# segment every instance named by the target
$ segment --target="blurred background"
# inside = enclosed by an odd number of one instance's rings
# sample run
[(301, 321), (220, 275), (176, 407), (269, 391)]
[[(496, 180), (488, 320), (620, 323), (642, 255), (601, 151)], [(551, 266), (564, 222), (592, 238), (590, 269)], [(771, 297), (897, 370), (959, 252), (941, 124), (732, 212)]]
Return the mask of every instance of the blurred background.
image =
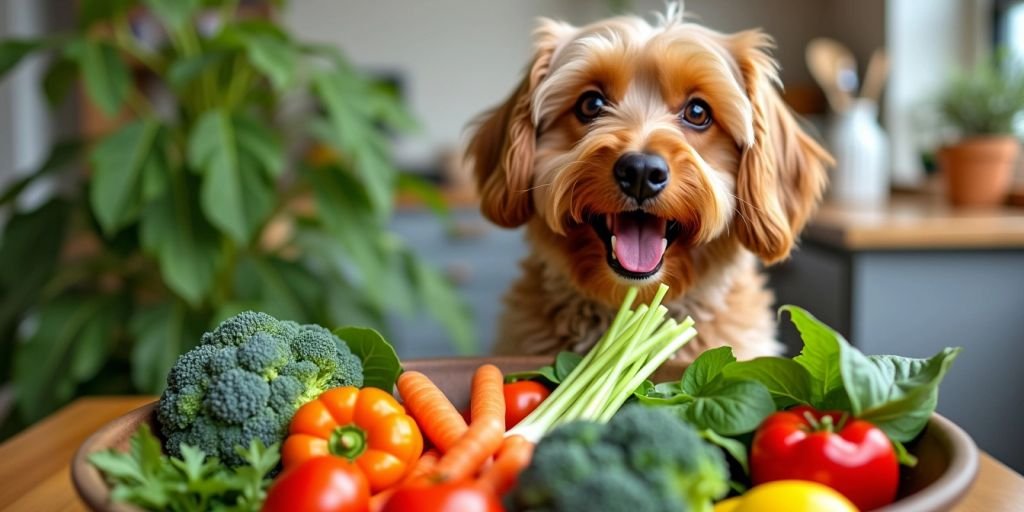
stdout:
[[(221, 318), (248, 307), (310, 323), (371, 325), (384, 332), (403, 358), (489, 352), (504, 290), (519, 273), (517, 261), (527, 252), (520, 232), (493, 228), (478, 214), (471, 179), (457, 157), (467, 123), (510, 93), (528, 63), (535, 20), (540, 15), (582, 24), (625, 10), (647, 15), (664, 9), (662, 1), (538, 0), (501, 1), (175, 0), (0, 0), (0, 404), (1, 431), (7, 436), (83, 393), (159, 392), (169, 364)], [(836, 155), (828, 201), (805, 232), (801, 248), (790, 261), (769, 269), (778, 302), (804, 306), (867, 352), (927, 357), (946, 345), (965, 346), (944, 387), (939, 410), (961, 424), (994, 456), (1024, 471), (1024, 449), (1007, 440), (1024, 427), (1024, 413), (1006, 407), (1024, 387), (1024, 334), (1024, 177), (1017, 165), (1019, 114), (1024, 106), (1024, 79), (1015, 63), (1024, 51), (1024, 1), (1002, 0), (688, 0), (685, 9), (699, 22), (726, 32), (761, 27), (775, 38), (786, 100)], [(782, 325), (780, 335), (792, 349), (798, 342), (792, 329)]]

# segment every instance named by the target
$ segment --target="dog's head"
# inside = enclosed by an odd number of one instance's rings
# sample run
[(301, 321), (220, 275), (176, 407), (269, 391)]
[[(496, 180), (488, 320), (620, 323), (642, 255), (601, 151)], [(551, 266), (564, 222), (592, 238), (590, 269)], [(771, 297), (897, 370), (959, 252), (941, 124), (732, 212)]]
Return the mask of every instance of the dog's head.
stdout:
[(639, 17), (618, 17), (580, 28), (544, 19), (535, 33), (535, 55), (524, 79), (505, 103), (482, 117), (468, 147), (480, 191), (484, 215), (500, 226), (515, 227), (530, 222), (534, 240), (562, 260), (574, 284), (587, 295), (614, 304), (629, 285), (649, 287), (665, 281), (679, 294), (692, 283), (694, 250), (716, 240), (733, 239), (769, 263), (785, 259), (824, 189), (827, 154), (799, 126), (777, 93), (777, 63), (770, 57), (771, 39), (758, 30), (726, 35), (684, 20), (673, 8), (653, 26)]

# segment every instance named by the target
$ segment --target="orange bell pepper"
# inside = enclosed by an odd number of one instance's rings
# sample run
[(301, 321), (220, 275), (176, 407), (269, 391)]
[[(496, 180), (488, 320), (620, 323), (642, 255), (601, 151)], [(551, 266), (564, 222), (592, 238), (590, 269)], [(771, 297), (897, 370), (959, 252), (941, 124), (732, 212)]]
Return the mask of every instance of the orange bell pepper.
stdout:
[(375, 493), (399, 482), (421, 455), (423, 450), (423, 437), (416, 423), (392, 395), (380, 389), (368, 387), (361, 389), (349, 386), (330, 389), (321, 394), (318, 398), (300, 407), (291, 421), (289, 434), (282, 447), (282, 464), (286, 470), (314, 457), (332, 455), (348, 459), (360, 468), (370, 484), (371, 492)]

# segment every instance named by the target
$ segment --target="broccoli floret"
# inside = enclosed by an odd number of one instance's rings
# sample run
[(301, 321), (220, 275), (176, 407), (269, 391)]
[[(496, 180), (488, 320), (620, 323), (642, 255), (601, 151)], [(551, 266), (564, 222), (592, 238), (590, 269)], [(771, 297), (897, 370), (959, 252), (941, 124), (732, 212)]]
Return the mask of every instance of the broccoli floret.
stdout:
[(283, 329), (279, 320), (265, 313), (250, 311), (245, 311), (225, 320), (213, 331), (202, 334), (201, 343), (205, 345), (239, 345), (246, 341), (252, 336), (258, 333), (279, 334)]
[(247, 370), (261, 375), (268, 380), (276, 378), (280, 368), (291, 361), (290, 347), (287, 341), (264, 333), (257, 333), (237, 348), (237, 359), (238, 365)]
[(270, 387), (267, 381), (257, 374), (236, 368), (216, 376), (213, 380), (207, 393), (204, 405), (208, 414), (225, 423), (240, 425), (268, 405), (270, 393)]
[(363, 365), (359, 357), (352, 353), (348, 347), (342, 341), (336, 340), (339, 347), (338, 354), (338, 364), (330, 383), (330, 387), (351, 386), (362, 387), (364, 383)]
[(519, 476), (517, 486), (505, 497), (508, 510), (550, 511), (597, 510), (638, 512), (645, 511), (681, 511), (702, 512), (711, 510), (711, 501), (727, 492), (728, 474), (724, 459), (719, 450), (704, 443), (690, 426), (664, 409), (635, 405), (624, 408), (606, 425), (584, 421), (573, 422), (553, 430), (537, 444), (531, 463)]
[(281, 441), (297, 408), (316, 397), (328, 388), (341, 385), (363, 385), (362, 362), (330, 331), (315, 325), (302, 325), (289, 321), (279, 321), (264, 313), (245, 312), (223, 321), (215, 330), (203, 335), (200, 345), (180, 357), (168, 374), (167, 385), (157, 409), (157, 417), (167, 443), (165, 447), (171, 455), (179, 456), (182, 442), (196, 447), (230, 465), (237, 465), (243, 462), (235, 452), (235, 446), (247, 447), (252, 439), (261, 439), (267, 446)]

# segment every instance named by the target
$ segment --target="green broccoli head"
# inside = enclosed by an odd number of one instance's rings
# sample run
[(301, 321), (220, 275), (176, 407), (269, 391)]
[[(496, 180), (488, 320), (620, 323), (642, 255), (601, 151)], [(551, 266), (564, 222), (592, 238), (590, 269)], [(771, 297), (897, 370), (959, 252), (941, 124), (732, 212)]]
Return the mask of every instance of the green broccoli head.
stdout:
[(727, 492), (728, 473), (723, 456), (717, 449), (704, 443), (690, 426), (664, 409), (638, 406), (625, 407), (606, 425), (584, 421), (569, 423), (552, 431), (537, 444), (531, 463), (520, 475), (516, 486), (505, 499), (508, 510), (555, 511), (587, 510), (630, 511), (683, 511), (702, 512), (710, 509), (712, 500)]
[(267, 445), (282, 441), (296, 409), (331, 387), (342, 385), (363, 385), (362, 362), (336, 337), (323, 327), (278, 320), (264, 313), (245, 312), (223, 321), (215, 330), (203, 335), (201, 344), (179, 358), (168, 375), (167, 384), (157, 409), (157, 417), (171, 455), (180, 456), (181, 443), (196, 446), (232, 466), (243, 462), (235, 452), (235, 446), (248, 446), (251, 440), (259, 438)]

